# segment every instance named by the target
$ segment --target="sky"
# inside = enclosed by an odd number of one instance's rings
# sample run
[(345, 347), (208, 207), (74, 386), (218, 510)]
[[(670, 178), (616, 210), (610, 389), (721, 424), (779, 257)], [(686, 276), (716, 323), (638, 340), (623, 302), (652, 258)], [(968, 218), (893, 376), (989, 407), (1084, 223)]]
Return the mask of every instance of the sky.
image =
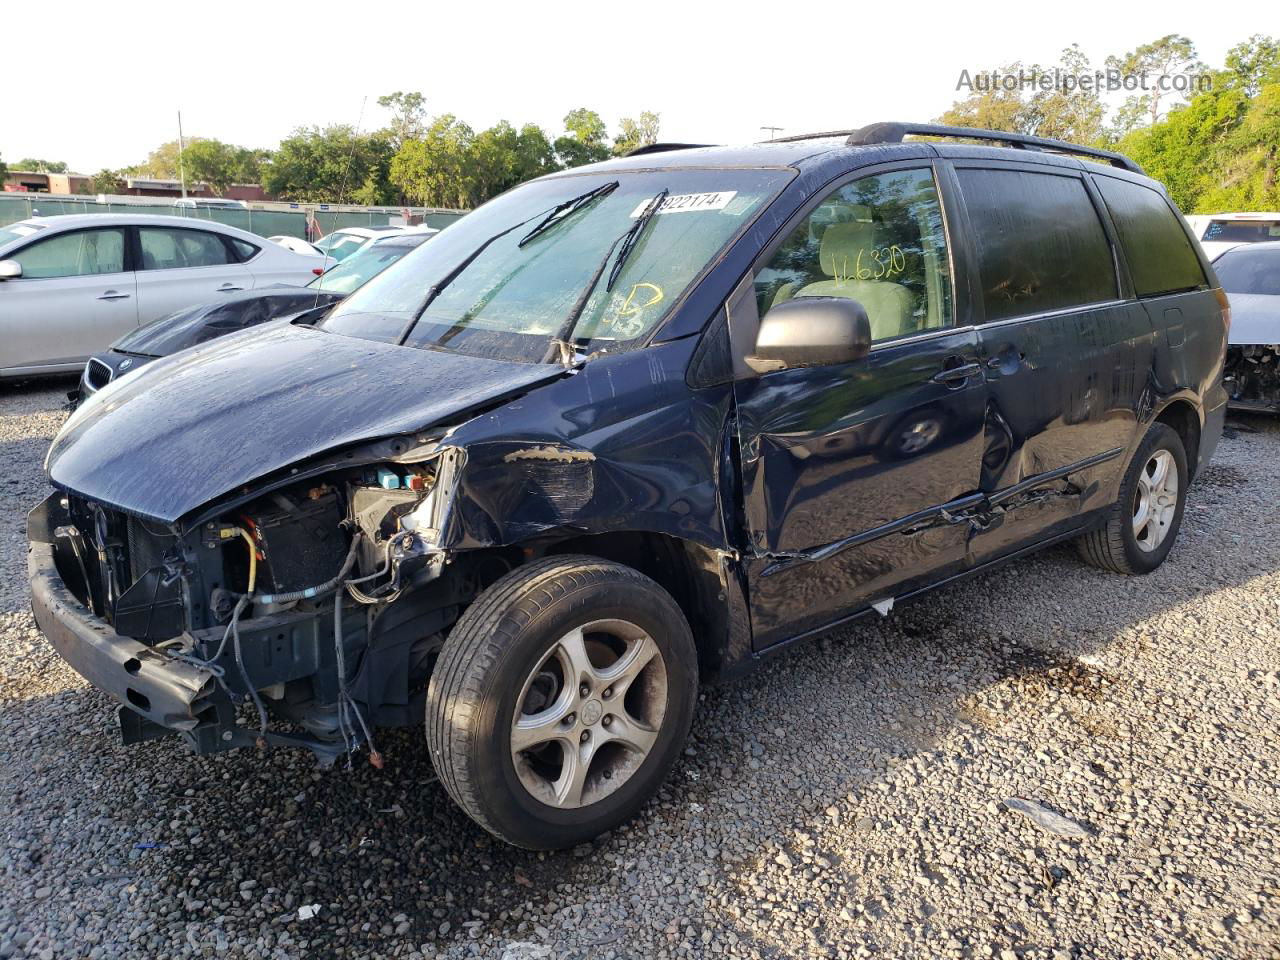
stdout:
[[(854, 128), (879, 120), (931, 120), (951, 105), (961, 71), (990, 71), (1014, 60), (1053, 64), (1064, 46), (1077, 42), (1098, 68), (1106, 58), (1171, 32), (1190, 36), (1206, 64), (1219, 66), (1228, 48), (1268, 26), (1245, 17), (1206, 15), (1203, 3), (1111, 4), (881, 2), (856, 4), (645, 0), (622, 3), (403, 2), (396, 0), (290, 3), (225, 1), (214, 5), (124, 6), (110, 18), (110, 28), (58, 30), (55, 56), (40, 42), (6, 43), (5, 72), (13, 96), (0, 115), (0, 158), (11, 165), (25, 157), (64, 161), (80, 173), (140, 163), (153, 147), (176, 136), (179, 109), (185, 133), (252, 147), (273, 147), (296, 127), (342, 123), (373, 129), (387, 121), (377, 96), (398, 90), (421, 90), (431, 114), (453, 113), (478, 131), (504, 118), (516, 126), (534, 121), (556, 136), (569, 109), (594, 108), (615, 131), (619, 119), (648, 109), (661, 115), (661, 140), (740, 144), (767, 138), (763, 125), (781, 126), (783, 134)], [(101, 23), (101, 5), (69, 0), (50, 13), (62, 24)]]

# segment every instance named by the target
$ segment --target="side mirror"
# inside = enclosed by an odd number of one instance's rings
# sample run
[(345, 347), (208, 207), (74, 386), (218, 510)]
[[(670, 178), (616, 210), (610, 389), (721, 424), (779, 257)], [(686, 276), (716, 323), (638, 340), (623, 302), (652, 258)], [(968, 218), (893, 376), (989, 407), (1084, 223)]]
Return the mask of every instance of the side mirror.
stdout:
[(2, 260), (0, 263), (0, 280), (17, 279), (22, 277), (22, 266), (17, 260)]
[(857, 300), (835, 297), (798, 297), (772, 307), (761, 322), (757, 335), (755, 354), (745, 358), (747, 365), (759, 374), (788, 368), (842, 364), (855, 361), (867, 355), (871, 342), (870, 323), (865, 309)]

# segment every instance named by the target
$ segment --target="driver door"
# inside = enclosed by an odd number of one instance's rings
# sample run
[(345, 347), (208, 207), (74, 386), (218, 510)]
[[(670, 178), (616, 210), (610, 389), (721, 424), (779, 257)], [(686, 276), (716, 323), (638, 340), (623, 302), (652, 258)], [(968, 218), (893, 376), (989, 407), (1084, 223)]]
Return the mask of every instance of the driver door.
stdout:
[(920, 166), (857, 178), (836, 189), (805, 214), (755, 272), (753, 289), (743, 287), (728, 307), (736, 357), (751, 354), (757, 325), (774, 305), (800, 296), (849, 297), (862, 303), (870, 320), (872, 343), (868, 355), (854, 362), (786, 369), (738, 377), (735, 383), (742, 477), (743, 513), (749, 541), (747, 568), (755, 646), (759, 648), (829, 624), (868, 605), (898, 596), (964, 565), (968, 530), (962, 515), (979, 497), (986, 395), (974, 329), (957, 326), (946, 226), (932, 168)]

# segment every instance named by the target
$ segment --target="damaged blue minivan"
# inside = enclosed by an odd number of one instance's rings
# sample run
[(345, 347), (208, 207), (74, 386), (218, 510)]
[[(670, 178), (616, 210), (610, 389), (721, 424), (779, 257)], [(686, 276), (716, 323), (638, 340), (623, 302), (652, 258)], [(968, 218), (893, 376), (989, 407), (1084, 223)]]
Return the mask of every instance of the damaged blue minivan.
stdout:
[(278, 321), (161, 359), (104, 387), (71, 416), (47, 454), (53, 493), (29, 515), (29, 568), (35, 617), (55, 648), (81, 675), (116, 698), (127, 743), (175, 733), (201, 754), (243, 746), (305, 746), (327, 761), (365, 749), (377, 766), (380, 728), (423, 725), (432, 763), (449, 795), (485, 830), (525, 848), (562, 848), (630, 818), (668, 776), (690, 728), (699, 684), (740, 671), (781, 646), (1055, 542), (1075, 538), (1085, 559), (1121, 574), (1143, 574), (1163, 563), (1175, 541), (1190, 483), (1217, 446), (1226, 406), (1221, 382), (1229, 309), (1218, 282), (1164, 190), (1121, 155), (1019, 135), (930, 126), (879, 124), (740, 148), (659, 145), (527, 183), (488, 203), (354, 293), (313, 326)]

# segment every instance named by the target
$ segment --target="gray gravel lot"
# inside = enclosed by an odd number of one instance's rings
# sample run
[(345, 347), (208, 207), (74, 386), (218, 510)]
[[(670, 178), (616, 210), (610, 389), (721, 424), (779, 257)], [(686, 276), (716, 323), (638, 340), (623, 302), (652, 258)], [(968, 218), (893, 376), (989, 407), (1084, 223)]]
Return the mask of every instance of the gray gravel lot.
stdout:
[[(317, 770), (309, 754), (279, 751), (196, 758), (168, 740), (126, 749), (117, 744), (112, 704), (61, 663), (33, 626), (25, 581), (24, 512), (43, 495), (42, 455), (59, 424), (63, 384), (0, 388), (0, 957), (412, 957), (573, 958), (873, 956), (1039, 958), (1280, 957), (1280, 527), (1276, 503), (1280, 424), (1259, 417), (1241, 421), (1192, 495), (1180, 539), (1167, 565), (1147, 578), (1124, 579), (1079, 564), (1070, 548), (1057, 548), (779, 656), (747, 680), (703, 692), (688, 753), (662, 794), (636, 821), (592, 844), (563, 854), (533, 855), (493, 842), (452, 806), (432, 777), (418, 730), (388, 739), (386, 769)], [(1085, 837), (1064, 838), (1003, 806), (1009, 797), (1030, 798), (1085, 827)], [(315, 904), (319, 913), (301, 921), (298, 908)]]

